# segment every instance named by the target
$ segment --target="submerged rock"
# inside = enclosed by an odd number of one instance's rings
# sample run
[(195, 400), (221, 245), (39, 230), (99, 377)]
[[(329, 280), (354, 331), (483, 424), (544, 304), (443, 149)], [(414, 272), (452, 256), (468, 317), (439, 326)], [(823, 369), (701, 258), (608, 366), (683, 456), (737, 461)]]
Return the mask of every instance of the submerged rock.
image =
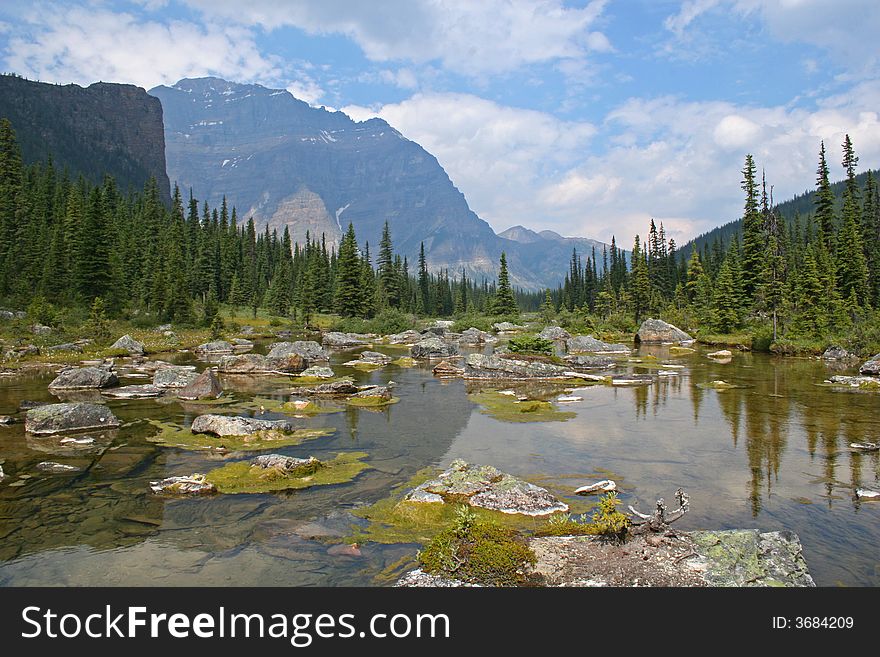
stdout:
[(547, 340), (558, 341), (570, 339), (572, 337), (570, 333), (561, 327), (555, 326), (550, 326), (545, 328), (539, 333), (537, 337)]
[(447, 470), (434, 479), (425, 482), (408, 493), (404, 499), (408, 501), (436, 503), (436, 496), (444, 502), (466, 503), (472, 506), (498, 511), (509, 514), (520, 514), (532, 516), (540, 516), (568, 510), (568, 506), (556, 498), (545, 489), (502, 472), (491, 466), (472, 465), (460, 460), (455, 460)]
[(195, 351), (200, 354), (229, 354), (233, 353), (234, 349), (233, 345), (229, 342), (224, 340), (217, 340), (206, 343), (200, 345), (195, 348)]
[(323, 344), (331, 347), (340, 348), (363, 346), (368, 344), (371, 336), (362, 334), (335, 332), (328, 332), (323, 335), (322, 340)]
[(626, 345), (618, 343), (607, 343), (599, 340), (591, 336), (576, 336), (571, 338), (566, 341), (566, 348), (569, 353), (630, 353), (631, 349)]
[(444, 341), (439, 338), (436, 337), (423, 339), (411, 347), (410, 352), (412, 358), (419, 359), (427, 359), (446, 358), (458, 355), (459, 352), (457, 343)]
[(184, 366), (164, 365), (155, 370), (153, 381), (153, 385), (161, 389), (174, 388), (184, 388), (199, 377), (194, 366)]
[(115, 373), (108, 369), (100, 367), (83, 367), (67, 369), (60, 373), (49, 385), (50, 390), (94, 389), (111, 387), (118, 384), (118, 378)]
[(325, 361), (329, 360), (329, 355), (320, 344), (314, 341), (296, 341), (292, 342), (285, 342), (273, 343), (270, 347), (267, 357), (270, 359), (286, 358), (292, 355), (297, 355), (310, 362), (315, 361)]
[(126, 334), (118, 339), (110, 348), (113, 350), (119, 350), (128, 352), (131, 355), (143, 355), (145, 352), (145, 345), (137, 340), (133, 339), (130, 335)]
[(641, 326), (635, 337), (636, 342), (647, 344), (682, 344), (694, 342), (694, 338), (675, 326), (659, 319), (648, 318), (644, 321)]
[(103, 394), (109, 397), (127, 399), (152, 398), (160, 396), (163, 393), (161, 389), (151, 384), (144, 385), (133, 385), (116, 388), (104, 391)]
[(653, 384), (654, 380), (653, 376), (646, 374), (628, 374), (626, 375), (618, 375), (609, 377), (611, 384), (616, 386), (637, 385), (649, 385)]
[(81, 472), (82, 468), (75, 466), (49, 461), (38, 463), (36, 467), (39, 471), (54, 474), (65, 474), (77, 472)]
[(199, 376), (178, 393), (179, 398), (186, 400), (216, 399), (222, 395), (223, 390), (219, 380), (212, 369), (208, 368), (202, 372)]
[(580, 495), (588, 495), (602, 493), (612, 492), (617, 490), (617, 484), (612, 480), (603, 480), (577, 488), (573, 493)]
[(470, 379), (503, 379), (508, 380), (531, 379), (550, 379), (566, 377), (567, 368), (549, 363), (538, 361), (527, 361), (501, 357), (496, 355), (471, 354), (466, 358), (464, 377)]
[(714, 359), (728, 359), (732, 358), (732, 352), (728, 350), (720, 350), (707, 354), (707, 357)]
[(212, 484), (206, 481), (206, 476), (198, 473), (188, 476), (182, 476), (170, 477), (157, 481), (150, 481), (150, 490), (155, 494), (174, 495), (197, 495), (210, 494), (216, 492), (216, 487)]
[(264, 420), (239, 416), (228, 416), (207, 414), (196, 417), (191, 426), (192, 433), (212, 434), (220, 437), (249, 435), (262, 431), (278, 431), (287, 432), (295, 430), (293, 424), (287, 420)]
[(62, 403), (43, 405), (32, 409), (27, 412), (25, 422), (25, 430), (30, 433), (37, 434), (50, 434), (62, 432), (115, 427), (120, 425), (119, 421), (106, 405), (88, 403)]

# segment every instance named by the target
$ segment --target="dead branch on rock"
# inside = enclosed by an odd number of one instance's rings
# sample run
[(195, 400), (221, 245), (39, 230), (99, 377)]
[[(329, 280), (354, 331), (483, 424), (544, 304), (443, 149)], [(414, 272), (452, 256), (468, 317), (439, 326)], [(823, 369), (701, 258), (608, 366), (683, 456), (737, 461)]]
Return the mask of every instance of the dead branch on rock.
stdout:
[(649, 515), (641, 513), (631, 506), (628, 507), (630, 512), (636, 516), (631, 520), (633, 527), (629, 533), (638, 534), (649, 532), (659, 532), (667, 530), (669, 525), (683, 516), (689, 510), (689, 496), (680, 487), (676, 492), (676, 497), (679, 503), (679, 508), (669, 512), (663, 498), (657, 499), (655, 511)]

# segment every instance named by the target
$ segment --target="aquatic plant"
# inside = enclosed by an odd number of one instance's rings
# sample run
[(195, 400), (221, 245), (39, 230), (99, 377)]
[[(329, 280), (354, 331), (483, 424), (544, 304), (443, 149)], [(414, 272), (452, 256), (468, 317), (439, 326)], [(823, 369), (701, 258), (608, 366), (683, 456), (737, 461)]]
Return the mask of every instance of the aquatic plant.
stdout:
[(264, 468), (246, 461), (231, 463), (211, 471), (206, 476), (207, 482), (213, 484), (220, 493), (232, 494), (245, 493), (264, 493), (285, 490), (308, 488), (314, 486), (346, 483), (371, 466), (361, 461), (368, 455), (362, 452), (339, 453), (333, 460), (306, 464), (289, 471), (274, 467)]
[(148, 441), (164, 446), (192, 450), (253, 451), (257, 450), (274, 449), (286, 446), (297, 445), (305, 441), (334, 433), (334, 429), (298, 429), (289, 432), (276, 430), (259, 431), (249, 435), (220, 437), (206, 434), (194, 434), (191, 430), (172, 423), (155, 420), (148, 421), (160, 430), (158, 434), (146, 437)]
[(469, 394), (470, 399), (481, 406), (481, 412), (492, 416), (500, 421), (513, 422), (530, 422), (565, 421), (575, 417), (577, 413), (557, 410), (550, 402), (539, 400), (531, 400), (521, 401), (514, 396), (501, 394), (496, 391)]

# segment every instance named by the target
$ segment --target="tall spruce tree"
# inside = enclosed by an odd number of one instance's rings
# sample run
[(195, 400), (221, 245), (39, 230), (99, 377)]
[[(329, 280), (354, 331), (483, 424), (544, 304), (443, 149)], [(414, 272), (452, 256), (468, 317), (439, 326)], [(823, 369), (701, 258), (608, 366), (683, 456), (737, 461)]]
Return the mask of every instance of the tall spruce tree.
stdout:
[(497, 315), (510, 316), (516, 316), (519, 312), (518, 304), (511, 288), (507, 263), (506, 254), (502, 251), (499, 262), (499, 269), (497, 289), (492, 304), (492, 312)]

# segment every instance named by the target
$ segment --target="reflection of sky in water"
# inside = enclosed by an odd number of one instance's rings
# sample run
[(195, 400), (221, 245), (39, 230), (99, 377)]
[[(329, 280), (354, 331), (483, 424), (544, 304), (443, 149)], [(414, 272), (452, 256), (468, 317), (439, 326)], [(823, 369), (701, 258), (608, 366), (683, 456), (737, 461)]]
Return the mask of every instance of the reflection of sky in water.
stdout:
[[(583, 483), (608, 476), (618, 480), (624, 501), (646, 511), (658, 495), (671, 499), (677, 486), (690, 492), (692, 512), (677, 524), (683, 528), (757, 527), (764, 530), (791, 529), (800, 535), (808, 562), (818, 584), (880, 585), (876, 550), (880, 504), (855, 504), (851, 498), (856, 485), (878, 486), (878, 455), (852, 455), (849, 442), (875, 439), (880, 430), (876, 396), (815, 386), (829, 375), (822, 362), (737, 353), (730, 364), (717, 364), (698, 354), (674, 359), (688, 368), (649, 387), (586, 387), (576, 392), (584, 400), (560, 406), (579, 415), (567, 422), (513, 424), (500, 422), (474, 408), (461, 381), (436, 381), (425, 368), (405, 369), (390, 366), (373, 373), (353, 373), (360, 381), (396, 382), (400, 403), (380, 412), (354, 410), (302, 420), (302, 426), (334, 426), (337, 434), (278, 451), (297, 456), (329, 457), (344, 449), (368, 451), (373, 468), (352, 483), (276, 495), (244, 495), (173, 501), (155, 499), (144, 493), (149, 479), (210, 469), (224, 461), (205, 454), (158, 448), (144, 440), (153, 429), (139, 419), (150, 417), (184, 423), (201, 411), (152, 400), (109, 402), (125, 424), (102, 457), (36, 451), (18, 426), (0, 430), (0, 457), (8, 476), (0, 489), (0, 584), (233, 584), (330, 585), (371, 584), (382, 569), (415, 551), (412, 546), (363, 546), (361, 558), (328, 555), (328, 544), (305, 539), (296, 534), (306, 522), (378, 500), (423, 466), (448, 464), (454, 458), (488, 464), (567, 493)], [(0, 381), (0, 413), (12, 413), (22, 399), (52, 400), (46, 390), (47, 378), (30, 375)], [(229, 380), (240, 400), (280, 393), (285, 384), (263, 379)], [(83, 475), (51, 477), (35, 473), (36, 462), (49, 459), (85, 466)], [(719, 392), (695, 385), (719, 379), (745, 387)], [(36, 475), (24, 487), (8, 487), (21, 473)], [(332, 361), (338, 371), (352, 353), (339, 353)], [(631, 363), (631, 372), (657, 372)]]

